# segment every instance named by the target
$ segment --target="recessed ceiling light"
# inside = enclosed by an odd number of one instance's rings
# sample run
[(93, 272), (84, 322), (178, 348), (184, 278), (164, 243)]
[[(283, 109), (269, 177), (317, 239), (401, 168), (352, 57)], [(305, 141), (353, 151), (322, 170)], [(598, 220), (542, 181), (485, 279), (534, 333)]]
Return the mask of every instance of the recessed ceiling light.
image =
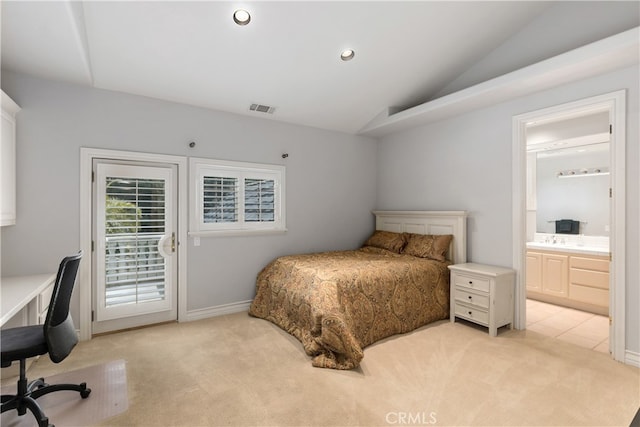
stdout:
[(251, 18), (249, 12), (243, 9), (239, 9), (234, 12), (233, 17), (234, 22), (238, 25), (242, 26), (246, 25), (250, 22)]
[(340, 58), (344, 61), (348, 61), (354, 58), (355, 54), (355, 53), (352, 49), (349, 49), (345, 50), (341, 53)]

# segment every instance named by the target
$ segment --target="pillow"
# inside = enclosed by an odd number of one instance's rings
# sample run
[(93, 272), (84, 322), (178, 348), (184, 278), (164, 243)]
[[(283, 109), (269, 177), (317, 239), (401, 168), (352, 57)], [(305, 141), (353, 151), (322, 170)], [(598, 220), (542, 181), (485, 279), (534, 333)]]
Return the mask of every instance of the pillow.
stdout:
[(376, 230), (372, 236), (364, 243), (364, 246), (371, 246), (387, 250), (396, 253), (401, 253), (405, 245), (405, 239), (403, 233), (398, 233), (386, 231)]
[(407, 242), (402, 253), (418, 257), (432, 259), (440, 261), (445, 261), (449, 246), (453, 236), (451, 235), (425, 235), (409, 233), (406, 233)]

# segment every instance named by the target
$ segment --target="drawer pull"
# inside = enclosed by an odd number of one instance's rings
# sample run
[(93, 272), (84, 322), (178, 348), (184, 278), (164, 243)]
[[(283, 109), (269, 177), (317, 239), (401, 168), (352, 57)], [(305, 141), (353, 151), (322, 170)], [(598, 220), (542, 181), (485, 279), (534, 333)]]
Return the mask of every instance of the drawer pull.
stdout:
[(472, 311), (469, 311), (468, 314), (471, 315), (472, 315)]
[(473, 281), (471, 281), (467, 282), (471, 285), (473, 284)]
[(468, 299), (471, 300), (472, 300), (472, 296), (468, 296)]

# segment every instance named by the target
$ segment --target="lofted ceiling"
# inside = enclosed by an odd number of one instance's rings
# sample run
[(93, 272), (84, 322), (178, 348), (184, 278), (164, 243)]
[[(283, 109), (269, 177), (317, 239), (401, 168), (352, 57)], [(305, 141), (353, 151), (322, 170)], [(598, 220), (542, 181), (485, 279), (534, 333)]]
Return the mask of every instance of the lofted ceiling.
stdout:
[[(409, 107), (436, 94), (473, 65), (511, 37), (549, 6), (549, 2), (506, 1), (490, 2), (464, 1), (353, 2), (335, 1), (234, 2), (218, 1), (173, 2), (101, 1), (6, 1), (2, 2), (2, 69), (108, 90), (123, 92), (229, 112), (356, 134), (384, 109)], [(252, 14), (249, 25), (237, 26), (231, 17), (236, 8), (244, 8)], [(273, 115), (250, 111), (249, 106), (254, 103), (275, 107)], [(350, 61), (342, 61), (339, 54), (345, 49), (353, 49), (356, 56)]]

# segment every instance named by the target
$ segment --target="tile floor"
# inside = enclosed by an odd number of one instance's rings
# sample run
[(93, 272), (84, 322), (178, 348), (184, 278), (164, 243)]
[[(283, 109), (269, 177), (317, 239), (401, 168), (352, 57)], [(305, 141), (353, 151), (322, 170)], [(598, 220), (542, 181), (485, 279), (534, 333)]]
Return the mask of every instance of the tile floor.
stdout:
[(609, 326), (608, 317), (564, 307), (557, 306), (534, 300), (527, 299), (527, 329), (548, 336), (605, 353), (609, 352)]

